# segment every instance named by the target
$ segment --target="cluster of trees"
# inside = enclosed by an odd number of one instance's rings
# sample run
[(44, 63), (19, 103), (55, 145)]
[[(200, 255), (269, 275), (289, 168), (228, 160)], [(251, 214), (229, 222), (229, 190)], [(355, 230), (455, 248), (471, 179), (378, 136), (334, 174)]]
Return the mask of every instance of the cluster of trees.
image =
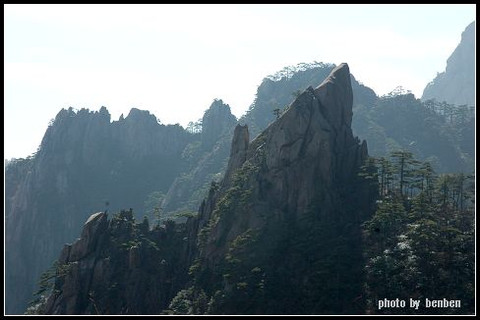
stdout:
[(268, 125), (282, 114), (284, 108), (292, 103), (296, 96), (309, 86), (315, 87), (319, 85), (330, 73), (336, 65), (317, 62), (310, 63), (303, 63), (293, 66), (287, 67), (272, 75), (265, 77), (257, 90), (255, 98), (248, 111), (239, 120), (240, 123), (244, 123), (248, 124), (250, 136), (254, 137), (264, 130)]
[(474, 167), (475, 125), (474, 114), (468, 106), (457, 106), (436, 102), (432, 100), (424, 102), (418, 99), (412, 94), (398, 94), (394, 93), (378, 98), (373, 106), (357, 106), (355, 110), (352, 125), (353, 133), (368, 142), (369, 154), (378, 157), (384, 157), (396, 150), (406, 150), (412, 152), (418, 160), (429, 161), (437, 172), (447, 172), (472, 171)]
[[(76, 305), (66, 307), (80, 314), (159, 314), (166, 309), (174, 294), (185, 286), (187, 271), (187, 263), (183, 260), (185, 256), (183, 249), (185, 245), (185, 224), (177, 224), (171, 220), (164, 220), (161, 224), (157, 221), (152, 227), (146, 217), (140, 222), (136, 221), (132, 209), (114, 213), (108, 223), (108, 228), (102, 237), (97, 239), (97, 248), (88, 257), (66, 263), (54, 262), (52, 266), (41, 275), (35, 297), (24, 314), (44, 314), (54, 311), (47, 306), (47, 299), (64, 299), (59, 295), (69, 295), (66, 291), (75, 289)], [(102, 273), (101, 281), (95, 280), (95, 275), (98, 271)]]
[(431, 110), (440, 115), (444, 116), (447, 122), (454, 125), (463, 124), (473, 119), (475, 115), (475, 106), (461, 105), (450, 104), (444, 101), (440, 102), (434, 99), (430, 99), (425, 101), (424, 100), (424, 105), (427, 109)]
[(194, 134), (201, 133), (202, 131), (202, 127), (203, 123), (201, 118), (196, 121), (197, 122), (190, 121), (187, 126), (186, 129), (187, 132)]
[[(391, 153), (389, 157), (371, 158), (365, 167), (363, 175), (375, 182), (378, 178), (379, 190), (376, 212), (371, 219), (364, 223), (365, 253), (366, 262), (365, 273), (366, 310), (371, 313), (394, 314), (468, 314), (474, 312), (474, 272), (475, 252), (474, 248), (475, 234), (474, 217), (475, 185), (474, 176), (461, 173), (451, 174), (436, 174), (429, 163), (416, 160), (410, 152), (399, 151)], [(386, 308), (378, 310), (378, 300), (389, 299), (416, 299), (421, 301), (419, 311), (412, 308)], [(436, 299), (461, 300), (461, 308), (426, 308), (424, 301), (428, 299)]]
[(279, 81), (284, 79), (286, 80), (299, 73), (313, 69), (332, 69), (336, 66), (330, 63), (326, 63), (315, 61), (311, 63), (299, 63), (294, 66), (286, 66), (281, 70), (273, 74), (266, 77), (268, 79), (275, 81)]

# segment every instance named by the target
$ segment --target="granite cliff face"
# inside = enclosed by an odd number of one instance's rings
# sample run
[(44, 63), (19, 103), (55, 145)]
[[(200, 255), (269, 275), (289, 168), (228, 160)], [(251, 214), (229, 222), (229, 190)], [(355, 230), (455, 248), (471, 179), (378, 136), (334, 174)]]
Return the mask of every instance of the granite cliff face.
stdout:
[[(186, 210), (195, 213), (206, 194), (210, 195), (202, 205), (200, 218), (188, 228), (188, 259), (194, 259), (198, 252), (196, 233), (208, 226), (213, 211), (221, 212), (216, 205), (230, 203), (220, 201), (233, 186), (240, 193), (231, 195), (246, 204), (256, 182), (250, 181), (246, 193), (241, 193), (238, 188), (244, 184), (241, 179), (254, 174), (248, 171), (262, 172), (256, 201), (259, 209), (263, 204), (266, 212), (277, 212), (283, 196), (305, 198), (298, 203), (304, 205), (314, 196), (315, 202), (321, 202), (314, 194), (322, 194), (325, 208), (347, 191), (328, 193), (321, 190), (329, 184), (298, 181), (298, 175), (308, 171), (312, 175), (324, 172), (322, 178), (339, 183), (340, 164), (328, 165), (322, 161), (322, 168), (312, 169), (311, 164), (292, 158), (293, 146), (306, 152), (308, 143), (298, 142), (307, 139), (318, 140), (321, 131), (335, 138), (340, 144), (322, 136), (323, 156), (342, 162), (347, 157), (339, 145), (353, 146), (348, 127), (352, 125), (354, 134), (369, 140), (369, 152), (375, 156), (385, 156), (391, 151), (401, 149), (410, 150), (422, 160), (432, 159), (448, 171), (459, 171), (462, 163), (474, 158), (474, 118), (469, 125), (460, 126), (463, 135), (458, 139), (446, 125), (444, 117), (426, 108), (426, 104), (408, 96), (400, 96), (387, 99), (378, 98), (372, 90), (356, 81), (351, 74), (349, 82), (342, 78), (346, 89), (331, 90), (306, 88), (316, 87), (336, 68), (332, 64), (315, 63), (265, 78), (249, 111), (236, 122), (228, 105), (216, 99), (205, 113), (202, 132), (189, 132), (178, 126), (163, 126), (147, 111), (132, 109), (126, 118), (111, 122), (109, 112), (104, 107), (98, 112), (62, 110), (46, 133), (40, 149), (35, 156), (14, 161), (6, 167), (5, 199), (6, 225), (6, 291), (7, 313), (23, 313), (40, 274), (52, 263), (62, 243), (71, 242), (90, 213), (108, 208), (109, 213), (132, 207), (138, 218), (147, 213), (153, 219), (153, 206), (162, 207), (164, 216)], [(275, 178), (271, 177), (277, 166), (265, 173), (266, 167), (250, 158), (256, 149), (275, 154), (286, 168), (296, 163), (303, 163), (304, 171), (297, 168), (294, 175), (286, 173)], [(311, 96), (327, 105), (332, 93), (337, 92), (332, 96), (345, 98), (343, 107), (305, 109), (304, 113), (284, 109), (298, 99), (295, 105)], [(267, 151), (261, 142), (268, 135), (261, 132), (268, 126), (269, 137), (274, 127), (279, 130), (274, 140), (278, 150), (270, 146)], [(312, 116), (324, 126), (322, 130), (299, 131), (306, 126), (305, 119)], [(148, 208), (145, 204), (152, 194), (159, 195)], [(299, 186), (301, 190), (312, 187), (312, 191), (292, 191), (289, 185)], [(275, 107), (284, 113), (280, 119), (272, 112)], [(274, 195), (267, 192), (269, 186), (277, 188)], [(284, 117), (290, 117), (294, 125), (284, 123)], [(329, 169), (334, 170), (333, 178), (324, 173)], [(253, 225), (261, 224), (253, 213)], [(274, 227), (281, 233), (286, 231), (273, 223)], [(328, 87), (339, 81), (330, 79)], [(234, 135), (236, 123), (242, 124)], [(333, 228), (318, 233), (327, 234)], [(276, 199), (271, 205), (267, 198)], [(353, 94), (353, 106), (349, 98)], [(302, 195), (291, 195), (291, 191)], [(351, 109), (355, 112), (352, 120)]]
[(110, 116), (105, 107), (96, 112), (91, 112), (85, 109), (76, 112), (72, 109), (60, 111), (44, 136), (40, 149), (35, 156), (9, 164), (6, 168), (6, 184), (9, 188), (5, 198), (6, 206), (6, 313), (23, 313), (32, 295), (41, 272), (50, 266), (58, 253), (58, 247), (72, 241), (79, 228), (91, 212), (108, 209), (114, 211), (124, 208), (133, 208), (142, 214), (145, 199), (148, 194), (158, 190), (166, 192), (173, 180), (187, 165), (182, 159), (183, 148), (195, 138), (179, 126), (165, 126), (158, 123), (155, 117), (146, 111), (132, 109), (127, 117), (118, 121), (110, 122)]
[(341, 63), (319, 87), (303, 91), (277, 121), (250, 142), (248, 126), (238, 124), (234, 131), (226, 173), (221, 183), (212, 183), (208, 196), (201, 204), (198, 216), (191, 218), (184, 224), (167, 223), (163, 228), (158, 226), (150, 230), (148, 222), (134, 223), (132, 212), (122, 212), (108, 221), (105, 212), (92, 215), (85, 224), (81, 238), (71, 245), (66, 245), (60, 255), (54, 288), (40, 311), (47, 314), (144, 314), (163, 313), (268, 314), (354, 313), (362, 309), (352, 301), (362, 293), (362, 266), (360, 224), (370, 214), (372, 197), (368, 185), (357, 174), (367, 155), (367, 146), (352, 135), (351, 129), (352, 113), (352, 92), (348, 66)]
[[(249, 166), (256, 169), (255, 177), (248, 176), (259, 190), (254, 189), (258, 197), (265, 192), (263, 185), (269, 187), (269, 196), (260, 198), (267, 201), (273, 206), (284, 205), (278, 210), (289, 212), (304, 212), (320, 190), (325, 191), (335, 183), (340, 183), (355, 176), (355, 171), (360, 166), (367, 155), (366, 143), (359, 144), (359, 140), (354, 138), (351, 130), (352, 112), (352, 94), (347, 64), (343, 64), (333, 70), (331, 75), (316, 89), (309, 87), (297, 98), (283, 115), (249, 144), (247, 127), (237, 126), (233, 139), (230, 158), (221, 190), (230, 184), (234, 174), (247, 162), (245, 169)], [(333, 200), (328, 195), (323, 195), (328, 198), (327, 202), (331, 204)]]
[(236, 124), (237, 120), (235, 116), (231, 113), (230, 106), (226, 104), (220, 99), (213, 102), (210, 107), (204, 114), (202, 121), (202, 147), (205, 149), (211, 149), (216, 142), (224, 135)]
[[(212, 180), (217, 182), (221, 180), (226, 169), (234, 128), (237, 123), (248, 125), (250, 141), (277, 119), (272, 110), (276, 108), (282, 109), (291, 104), (299, 93), (310, 86), (318, 87), (336, 66), (332, 64), (318, 63), (311, 64), (302, 64), (282, 70), (274, 75), (266, 77), (258, 87), (255, 99), (247, 112), (237, 121), (233, 121), (234, 117), (230, 112), (230, 108), (221, 100), (214, 101), (203, 117), (203, 127), (201, 143), (197, 148), (201, 151), (209, 151), (198, 155), (197, 165), (175, 180), (168, 192), (162, 206), (167, 211), (196, 211), (201, 201), (207, 192)], [(351, 82), (353, 94), (353, 108), (360, 106), (367, 108), (371, 107), (376, 101), (377, 97), (374, 91), (359, 83), (351, 74)], [(352, 125), (355, 127), (355, 118)]]
[[(351, 130), (352, 112), (352, 92), (348, 65), (342, 64), (333, 70), (330, 76), (316, 89), (310, 87), (298, 96), (279, 119), (248, 144), (248, 129), (239, 125), (235, 130), (229, 163), (223, 181), (211, 191), (208, 197), (200, 206), (199, 217), (187, 223), (193, 231), (190, 235), (198, 234), (198, 255), (196, 259), (193, 292), (193, 297), (205, 295), (211, 300), (206, 312), (219, 313), (351, 313), (358, 307), (351, 303), (355, 297), (361, 295), (361, 249), (360, 224), (371, 212), (369, 189), (358, 177), (358, 170), (367, 156), (366, 143), (354, 138)], [(332, 277), (338, 279), (324, 283), (325, 288), (298, 288), (299, 284), (318, 285)], [(329, 298), (328, 286), (334, 286), (337, 296)], [(348, 253), (334, 246), (348, 248)], [(317, 272), (326, 272), (321, 277)]]
[(122, 211), (108, 220), (107, 214), (101, 212), (91, 215), (85, 224), (80, 238), (73, 243), (65, 245), (59, 257), (55, 271), (57, 275), (52, 293), (37, 312), (45, 314), (159, 314), (165, 309), (175, 293), (179, 290), (186, 280), (188, 262), (183, 260), (185, 244), (182, 230), (173, 223), (166, 224), (163, 228), (157, 226), (150, 230), (146, 220), (139, 224), (135, 224), (132, 211)]
[(467, 26), (461, 37), (461, 41), (457, 47), (448, 59), (445, 72), (439, 73), (435, 79), (425, 87), (421, 100), (435, 99), (440, 102), (445, 101), (448, 103), (458, 105), (467, 105), (471, 106), (475, 105), (475, 21)]
[(212, 180), (218, 180), (225, 169), (227, 159), (233, 130), (237, 121), (234, 115), (231, 113), (230, 106), (226, 104), (220, 99), (213, 102), (202, 118), (202, 131), (200, 135), (201, 139), (196, 143), (190, 145), (189, 152), (184, 152), (185, 156), (192, 159), (192, 166), (181, 175), (175, 179), (168, 191), (162, 204), (162, 206), (166, 212), (173, 212), (185, 210), (196, 211), (208, 188)]
[[(322, 83), (335, 67), (334, 64), (325, 63), (321, 63), (304, 64), (300, 64), (294, 67), (286, 68), (273, 75), (266, 77), (258, 87), (255, 99), (246, 114), (239, 119), (240, 123), (248, 124), (251, 135), (252, 140), (271, 123), (275, 120), (276, 116), (272, 111), (276, 108), (283, 109), (294, 101), (297, 95), (309, 86), (316, 87)], [(351, 77), (351, 83), (353, 94), (353, 109), (359, 106), (371, 107), (377, 99), (377, 97), (374, 91), (358, 82), (352, 74)]]

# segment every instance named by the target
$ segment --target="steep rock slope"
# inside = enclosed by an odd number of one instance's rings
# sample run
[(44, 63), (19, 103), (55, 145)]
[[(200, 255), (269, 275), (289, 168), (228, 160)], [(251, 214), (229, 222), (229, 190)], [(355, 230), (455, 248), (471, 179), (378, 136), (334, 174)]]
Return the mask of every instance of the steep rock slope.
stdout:
[(462, 34), (460, 43), (448, 59), (445, 72), (439, 73), (433, 81), (426, 86), (422, 96), (422, 100), (435, 99), (440, 102), (445, 101), (452, 104), (459, 105), (475, 105), (475, 20), (468, 25)]
[(56, 277), (53, 291), (49, 297), (38, 305), (36, 312), (46, 314), (159, 314), (165, 309), (175, 293), (182, 288), (187, 279), (188, 262), (184, 260), (186, 244), (182, 227), (170, 222), (163, 227), (157, 226), (150, 230), (147, 219), (137, 225), (131, 211), (122, 211), (108, 220), (106, 213), (101, 212), (91, 215), (85, 224), (80, 238), (73, 243), (65, 245), (55, 266)]
[[(352, 92), (348, 65), (342, 64), (333, 70), (330, 76), (316, 89), (310, 87), (300, 94), (279, 119), (248, 144), (248, 127), (236, 126), (227, 173), (220, 185), (212, 187), (209, 196), (202, 204), (198, 218), (189, 221), (190, 239), (197, 241), (189, 244), (199, 250), (193, 267), (194, 279), (192, 287), (180, 293), (170, 306), (173, 311), (181, 311), (182, 297), (189, 297), (194, 305), (200, 305), (198, 312), (235, 314), (264, 313), (308, 314), (313, 313), (359, 313), (359, 306), (353, 300), (362, 294), (361, 281), (362, 266), (360, 224), (370, 213), (372, 196), (369, 187), (357, 174), (367, 155), (366, 143), (354, 138), (351, 130), (352, 112)], [(202, 308), (202, 300), (208, 302)]]
[[(156, 118), (145, 111), (133, 109), (125, 119), (112, 123), (105, 108), (94, 114), (82, 109), (77, 113), (71, 110), (61, 110), (53, 126), (47, 132), (39, 152), (33, 157), (16, 161), (6, 167), (6, 183), (5, 204), (7, 235), (7, 313), (22, 313), (39, 275), (53, 260), (57, 246), (70, 241), (89, 213), (104, 209), (108, 200), (110, 212), (132, 207), (140, 217), (146, 212), (152, 215), (155, 207), (161, 207), (164, 217), (183, 210), (195, 211), (208, 191), (212, 180), (219, 182), (226, 170), (232, 137), (236, 122), (227, 104), (217, 99), (204, 114), (202, 133), (189, 133), (177, 126), (163, 126), (157, 123)], [(412, 151), (420, 160), (431, 160), (439, 171), (469, 171), (474, 159), (474, 117), (463, 124), (449, 124), (445, 116), (428, 110), (427, 104), (408, 96), (378, 98), (372, 90), (357, 82), (351, 74), (354, 113), (352, 123), (353, 134), (369, 141), (370, 155), (385, 156), (391, 151), (402, 149)], [(335, 67), (331, 64), (316, 63), (311, 65), (300, 65), (296, 70), (288, 69), (266, 78), (258, 88), (256, 99), (247, 113), (238, 122), (248, 125), (249, 139), (253, 139), (277, 118), (273, 111), (277, 107), (283, 111), (305, 88), (318, 86)], [(150, 202), (149, 210), (143, 210), (146, 199)], [(459, 134), (452, 130), (453, 125), (458, 128)]]
[(218, 100), (214, 100), (210, 107), (204, 114), (202, 121), (202, 145), (203, 149), (209, 149), (226, 133), (236, 124), (237, 120), (235, 116), (231, 113), (230, 106), (220, 99)]
[[(202, 135), (209, 136), (210, 128), (215, 126), (219, 128), (228, 128), (227, 130), (221, 129), (214, 129), (224, 134), (217, 135), (218, 139), (210, 149), (204, 147), (212, 144), (205, 144), (202, 139), (202, 146), (198, 146), (198, 150), (211, 151), (197, 156), (197, 165), (189, 171), (175, 180), (168, 192), (162, 206), (166, 212), (171, 212), (187, 210), (196, 211), (202, 199), (207, 194), (210, 183), (214, 179), (217, 183), (222, 178), (227, 164), (231, 140), (236, 122), (229, 120), (225, 122), (212, 122), (214, 112), (207, 111), (203, 119), (203, 128)], [(310, 86), (315, 87), (322, 83), (336, 65), (316, 62), (309, 64), (299, 64), (294, 67), (288, 67), (263, 79), (257, 90), (256, 97), (249, 109), (237, 122), (248, 125), (250, 139), (254, 138), (270, 124), (277, 119), (273, 110), (277, 108), (281, 112), (294, 101), (298, 94)], [(353, 108), (359, 107), (370, 108), (378, 98), (372, 89), (360, 84), (351, 74), (351, 80), (353, 95)], [(217, 116), (218, 119), (232, 119), (228, 106), (228, 112), (221, 116)], [(215, 107), (219, 109), (220, 101), (211, 105), (210, 110)], [(225, 127), (222, 123), (227, 123), (230, 125)], [(355, 116), (353, 122), (355, 127)]]
[(146, 196), (153, 191), (166, 191), (175, 178), (187, 165), (181, 156), (185, 146), (196, 138), (178, 126), (165, 126), (158, 123), (156, 118), (147, 111), (132, 109), (129, 115), (120, 121), (110, 122), (110, 115), (104, 107), (98, 112), (90, 112), (85, 109), (76, 112), (72, 109), (60, 111), (44, 136), (39, 150), (34, 157), (10, 163), (6, 169), (6, 184), (8, 191), (5, 198), (6, 208), (6, 313), (23, 313), (35, 289), (40, 273), (50, 265), (57, 254), (58, 247), (73, 240), (77, 231), (91, 212), (106, 209), (134, 208), (141, 214)]
[[(258, 134), (266, 128), (276, 117), (273, 110), (277, 108), (282, 111), (294, 101), (298, 94), (310, 86), (315, 87), (321, 84), (335, 67), (334, 64), (317, 62), (309, 64), (301, 63), (294, 67), (287, 67), (272, 75), (266, 77), (258, 87), (255, 99), (246, 114), (239, 119), (239, 122), (249, 125), (251, 139), (255, 138)], [(353, 96), (353, 109), (360, 105), (368, 107), (374, 104), (377, 98), (375, 92), (371, 89), (361, 84), (351, 74), (351, 81)]]
[(196, 211), (199, 204), (205, 195), (212, 180), (218, 180), (225, 169), (227, 161), (230, 144), (231, 136), (237, 120), (231, 112), (229, 105), (224, 103), (221, 99), (213, 102), (202, 118), (202, 132), (198, 135), (202, 138), (186, 147), (184, 155), (192, 165), (178, 177), (173, 182), (168, 191), (162, 204), (163, 210), (168, 213), (186, 211)]
[(277, 313), (285, 314), (362, 313), (362, 263), (360, 224), (371, 212), (373, 199), (371, 185), (357, 175), (367, 155), (367, 146), (354, 137), (351, 130), (352, 108), (352, 93), (348, 66), (341, 63), (317, 89), (309, 88), (299, 95), (282, 116), (250, 143), (248, 126), (237, 125), (234, 132), (226, 173), (221, 183), (212, 183), (208, 196), (202, 203), (197, 217), (190, 218), (185, 224), (166, 223), (164, 228), (156, 227), (150, 230), (146, 221), (135, 225), (132, 212), (122, 212), (108, 221), (105, 213), (97, 213), (87, 220), (80, 239), (71, 245), (66, 245), (60, 255), (54, 287), (49, 297), (38, 309), (44, 314), (143, 314), (162, 313), (265, 314)]

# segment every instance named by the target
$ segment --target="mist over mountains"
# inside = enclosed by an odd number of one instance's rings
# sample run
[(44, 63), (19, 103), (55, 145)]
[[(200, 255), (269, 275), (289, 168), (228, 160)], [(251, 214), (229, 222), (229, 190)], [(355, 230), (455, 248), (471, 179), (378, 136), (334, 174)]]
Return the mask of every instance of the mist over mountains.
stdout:
[(475, 21), (468, 25), (462, 34), (460, 43), (448, 59), (445, 72), (438, 73), (434, 80), (425, 87), (421, 100), (435, 99), (440, 102), (444, 101), (451, 104), (460, 105), (467, 105), (471, 106), (475, 104)]
[[(472, 60), (461, 58), (472, 52), (472, 23), (463, 34), (461, 43), (449, 59), (447, 70), (426, 87), (421, 100), (408, 93), (394, 93), (380, 97), (371, 89), (357, 81), (345, 64), (313, 63), (289, 67), (263, 80), (248, 111), (239, 119), (232, 115), (229, 105), (220, 99), (215, 99), (205, 112), (201, 122), (185, 129), (177, 125), (162, 125), (149, 111), (134, 109), (117, 121), (112, 121), (107, 108), (101, 107), (99, 111), (62, 109), (47, 130), (37, 153), (29, 158), (12, 160), (5, 167), (6, 283), (6, 313), (17, 314), (25, 311), (40, 276), (56, 260), (63, 245), (74, 241), (88, 217), (95, 212), (114, 213), (126, 209), (122, 216), (107, 223), (106, 213), (84, 225), (84, 230), (104, 230), (81, 234), (88, 245), (74, 245), (79, 255), (65, 249), (59, 260), (78, 268), (54, 286), (64, 293), (51, 295), (44, 311), (48, 313), (94, 313), (95, 308), (83, 294), (85, 290), (102, 291), (99, 282), (105, 276), (110, 286), (123, 279), (114, 277), (115, 271), (141, 286), (122, 288), (152, 298), (162, 296), (158, 305), (148, 307), (136, 298), (118, 293), (105, 297), (103, 313), (120, 313), (125, 306), (114, 304), (115, 297), (129, 305), (131, 313), (158, 313), (171, 307), (172, 299), (181, 291), (197, 302), (202, 291), (211, 299), (219, 290), (223, 296), (209, 310), (214, 313), (244, 313), (245, 309), (235, 309), (233, 301), (239, 297), (233, 288), (245, 278), (258, 282), (291, 276), (292, 281), (308, 282), (315, 277), (307, 265), (284, 265), (283, 273), (276, 274), (267, 252), (284, 253), (294, 261), (297, 257), (285, 242), (301, 246), (298, 254), (302, 257), (303, 243), (328, 243), (347, 224), (353, 224), (337, 246), (352, 246), (352, 251), (343, 253), (338, 263), (325, 267), (332, 272), (338, 267), (342, 281), (361, 278), (360, 224), (371, 215), (374, 197), (369, 194), (372, 187), (356, 177), (367, 156), (384, 157), (397, 150), (410, 151), (419, 161), (429, 161), (437, 172), (473, 172), (475, 159), (475, 110), (458, 104), (472, 106)], [(304, 307), (314, 313), (362, 312), (358, 307), (346, 307), (361, 289), (361, 283), (353, 280), (351, 286), (340, 287), (338, 279), (336, 286), (345, 300), (338, 299), (327, 309), (327, 301), (316, 306), (311, 300), (325, 295), (323, 291), (296, 292), (299, 300), (311, 301)], [(252, 313), (274, 310), (269, 301), (286, 301), (278, 289), (286, 290), (292, 283), (283, 283), (263, 291), (248, 292), (264, 297), (251, 306)], [(160, 221), (175, 220), (179, 225), (164, 228), (138, 227), (133, 221), (143, 219), (146, 214), (151, 226)], [(212, 267), (225, 262), (236, 270), (229, 272), (236, 280), (226, 279), (226, 284), (217, 287), (226, 271)], [(137, 249), (120, 250), (112, 244), (113, 239), (120, 241), (117, 245), (136, 239), (142, 243)], [(308, 215), (315, 210), (322, 210), (322, 217), (332, 222), (332, 229), (326, 232), (326, 226)], [(227, 260), (228, 253), (247, 262), (239, 269)], [(352, 217), (354, 209), (342, 206), (345, 201), (358, 203), (359, 216)], [(300, 237), (314, 231), (325, 232), (322, 239)], [(173, 261), (166, 269), (160, 272), (154, 262)], [(190, 286), (188, 268), (194, 265), (195, 284)], [(147, 278), (141, 271), (143, 263), (152, 268)], [(312, 263), (323, 262), (324, 255), (312, 257)], [(149, 281), (159, 284), (151, 292), (147, 292)], [(164, 241), (159, 251), (148, 240), (157, 244), (160, 238)], [(108, 258), (118, 262), (119, 271), (110, 265)], [(255, 241), (268, 241), (265, 247), (254, 245)], [(294, 221), (295, 229), (286, 228), (284, 224)], [(81, 284), (78, 280), (88, 278), (97, 279)], [(208, 308), (202, 304), (197, 311), (206, 312)], [(99, 238), (101, 233), (110, 234), (112, 238)], [(298, 309), (285, 305), (285, 312)], [(154, 277), (158, 272), (163, 275), (160, 280)], [(269, 277), (261, 278), (266, 269)], [(278, 235), (287, 232), (288, 239)], [(258, 258), (259, 266), (252, 264)], [(328, 255), (324, 248), (319, 251)]]

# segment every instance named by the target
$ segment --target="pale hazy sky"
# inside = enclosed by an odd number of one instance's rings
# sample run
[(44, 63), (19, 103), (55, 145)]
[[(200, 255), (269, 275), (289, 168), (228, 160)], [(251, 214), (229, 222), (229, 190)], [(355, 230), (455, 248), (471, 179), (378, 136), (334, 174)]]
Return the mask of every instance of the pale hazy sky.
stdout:
[(412, 91), (419, 99), (426, 84), (445, 69), (447, 59), (459, 43), (462, 31), (475, 19), (475, 5), (188, 5), (24, 5), (4, 5), (4, 84), (5, 158), (24, 157), (34, 152), (39, 145), (50, 120), (63, 108), (86, 108), (97, 111), (102, 106), (106, 106), (115, 121), (133, 107), (149, 110), (165, 124), (176, 123), (183, 125), (200, 118), (215, 98), (220, 98), (230, 105), (234, 114), (239, 117), (248, 109), (263, 78), (289, 65), (315, 61), (339, 64), (347, 61), (353, 76), (381, 96), (400, 86)]

